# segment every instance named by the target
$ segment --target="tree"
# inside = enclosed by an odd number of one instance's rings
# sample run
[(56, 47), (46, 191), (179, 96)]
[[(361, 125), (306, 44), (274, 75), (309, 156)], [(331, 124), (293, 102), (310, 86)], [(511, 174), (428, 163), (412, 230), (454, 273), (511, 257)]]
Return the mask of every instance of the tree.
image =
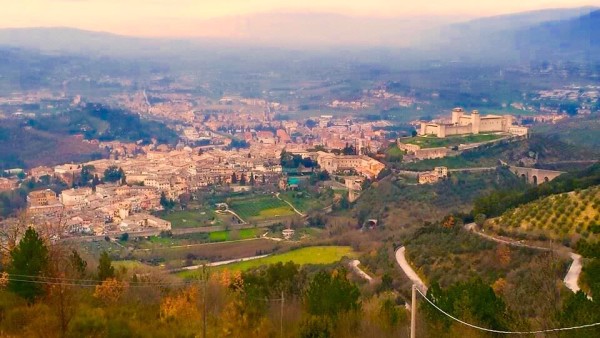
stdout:
[(501, 267), (506, 267), (510, 264), (511, 258), (511, 251), (510, 249), (507, 245), (501, 244), (497, 246), (496, 254)]
[(412, 130), (411, 132), (411, 136), (414, 137), (416, 137), (418, 133), (417, 132), (416, 130)]
[(112, 265), (112, 261), (107, 252), (103, 251), (101, 255), (99, 260), (98, 271), (98, 279), (101, 281), (107, 280), (107, 279), (116, 277), (115, 276), (115, 270), (113, 266)]
[(234, 184), (238, 183), (238, 179), (236, 174), (234, 171), (231, 177), (231, 183)]
[(302, 323), (301, 322), (299, 337), (304, 338), (328, 338), (333, 337), (333, 325), (330, 319), (322, 317), (312, 316), (304, 320)]
[(89, 165), (85, 165), (81, 167), (80, 178), (80, 182), (81, 186), (86, 186), (93, 178), (93, 176), (91, 172), (94, 168), (94, 166)]
[(314, 128), (318, 123), (315, 121), (311, 119), (309, 119), (305, 122), (305, 126), (310, 129)]
[[(427, 293), (427, 298), (443, 310), (458, 318), (470, 318), (475, 323), (493, 329), (500, 330), (504, 330), (508, 328), (506, 324), (508, 317), (505, 302), (499, 297), (497, 297), (492, 288), (480, 279), (475, 279), (468, 282), (456, 283), (444, 290), (437, 283), (433, 283)], [(446, 328), (450, 327), (453, 323), (450, 319), (431, 306), (425, 303), (424, 309), (426, 316), (430, 319), (432, 323), (438, 322), (443, 324)]]
[(24, 236), (11, 253), (12, 260), (8, 271), (10, 275), (17, 276), (19, 280), (11, 280), (9, 284), (9, 289), (29, 301), (33, 301), (37, 297), (43, 295), (43, 284), (33, 283), (39, 275), (40, 277), (48, 266), (49, 258), (48, 249), (43, 240), (33, 228), (29, 227), (26, 231)]
[(453, 215), (448, 215), (450, 216), (446, 216), (442, 222), (442, 225), (444, 228), (451, 229), (456, 225), (455, 219)]
[(87, 262), (81, 258), (81, 257), (78, 252), (74, 249), (73, 249), (70, 256), (69, 257), (69, 262), (70, 266), (74, 272), (79, 276), (77, 277), (81, 277), (85, 276), (87, 266)]
[(342, 149), (342, 153), (345, 155), (354, 155), (356, 154), (356, 150), (354, 146), (347, 143), (346, 143), (345, 147)]
[(242, 173), (240, 177), (239, 183), (241, 184), (239, 185), (245, 186), (246, 184), (246, 177), (245, 173)]
[[(574, 294), (570, 294), (565, 301), (559, 318), (561, 326), (567, 327), (598, 322), (600, 321), (600, 307), (596, 301), (592, 301), (588, 299), (584, 292), (581, 290)], [(583, 330), (575, 330), (572, 332), (565, 333), (564, 337), (598, 337), (600, 334), (600, 327), (595, 327)]]
[(121, 298), (123, 294), (126, 290), (129, 284), (120, 281), (113, 277), (111, 277), (103, 280), (101, 284), (96, 286), (94, 293), (94, 297), (99, 299), (107, 304), (113, 304), (117, 302)]
[(344, 270), (335, 270), (331, 273), (323, 271), (316, 274), (310, 283), (305, 297), (305, 301), (309, 313), (313, 315), (332, 317), (337, 317), (338, 314), (353, 310), (358, 310), (360, 306), (359, 298), (360, 294), (358, 287), (347, 279), (346, 274)]
[(126, 185), (127, 183), (126, 176), (122, 169), (120, 169), (121, 173), (121, 177), (120, 182), (121, 185)]
[(255, 181), (255, 175), (252, 173), (250, 173), (249, 185), (250, 184), (252, 186), (254, 186), (256, 182)]
[(168, 199), (166, 196), (165, 192), (161, 192), (160, 203), (162, 207), (166, 210), (169, 210), (175, 207), (175, 203), (172, 199)]
[(481, 228), (484, 224), (486, 220), (486, 215), (481, 213), (478, 213), (474, 218), (475, 223)]
[(122, 179), (123, 176), (124, 178), (124, 173), (122, 169), (116, 166), (110, 166), (105, 170), (104, 175), (104, 181), (107, 182), (117, 182)]

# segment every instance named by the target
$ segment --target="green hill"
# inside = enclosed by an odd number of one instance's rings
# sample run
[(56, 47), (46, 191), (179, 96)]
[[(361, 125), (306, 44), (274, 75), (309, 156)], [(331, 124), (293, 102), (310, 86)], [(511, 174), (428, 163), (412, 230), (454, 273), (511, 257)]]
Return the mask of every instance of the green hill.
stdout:
[(163, 124), (159, 122), (144, 120), (138, 116), (119, 109), (115, 109), (97, 104), (89, 104), (84, 107), (66, 110), (56, 115), (32, 118), (26, 121), (10, 120), (3, 121), (0, 127), (0, 168), (29, 167), (40, 165), (51, 165), (74, 161), (77, 162), (104, 157), (103, 151), (96, 145), (84, 142), (82, 138), (74, 135), (82, 135), (86, 139), (96, 139), (102, 141), (109, 141), (116, 140), (128, 142), (142, 141), (148, 144), (154, 138), (160, 143), (174, 144), (178, 138), (175, 132), (169, 129)]
[(508, 210), (501, 216), (490, 221), (489, 224), (495, 231), (508, 233), (531, 238), (549, 239), (569, 241), (581, 237), (594, 240), (600, 239), (600, 185), (586, 189), (548, 196), (523, 205), (515, 209)]
[(406, 169), (413, 170), (431, 170), (437, 166), (445, 166), (449, 168), (480, 167), (495, 166), (500, 159), (509, 164), (521, 164), (521, 162), (535, 161), (538, 165), (543, 167), (550, 163), (565, 161), (575, 161), (588, 160), (597, 158), (600, 154), (595, 148), (567, 142), (555, 134), (533, 133), (528, 139), (514, 140), (506, 140), (495, 143), (482, 146), (475, 149), (465, 151), (458, 156), (435, 159), (430, 159), (412, 163), (407, 163), (403, 165)]
[(360, 223), (369, 218), (376, 218), (391, 226), (420, 224), (424, 221), (434, 222), (451, 213), (467, 213), (471, 210), (473, 201), (482, 194), (488, 193), (497, 189), (509, 187), (516, 190), (522, 190), (526, 185), (506, 168), (500, 168), (489, 172), (454, 173), (447, 179), (431, 185), (418, 185), (410, 184), (392, 175), (381, 181), (376, 183), (364, 192), (354, 206), (354, 211)]

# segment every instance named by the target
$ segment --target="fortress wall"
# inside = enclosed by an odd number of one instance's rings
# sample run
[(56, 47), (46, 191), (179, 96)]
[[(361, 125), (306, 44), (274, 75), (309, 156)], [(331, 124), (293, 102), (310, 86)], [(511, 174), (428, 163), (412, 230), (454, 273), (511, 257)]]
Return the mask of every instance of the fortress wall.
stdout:
[(423, 125), (422, 126), (420, 132), (421, 135), (438, 135), (440, 131), (440, 126), (438, 125), (429, 124), (425, 124)]
[(415, 157), (419, 159), (428, 159), (441, 158), (447, 156), (448, 152), (450, 151), (446, 148), (443, 147), (439, 148), (433, 148), (421, 149), (415, 152)]
[(503, 117), (500, 117), (496, 118), (482, 118), (480, 122), (480, 132), (497, 132), (506, 131), (506, 119)]
[(445, 134), (444, 136), (458, 135), (467, 134), (471, 133), (472, 129), (470, 124), (468, 125), (463, 125), (451, 126), (449, 125), (445, 126)]
[(459, 117), (458, 121), (458, 125), (463, 126), (469, 125), (472, 124), (472, 116), (470, 115), (463, 115)]

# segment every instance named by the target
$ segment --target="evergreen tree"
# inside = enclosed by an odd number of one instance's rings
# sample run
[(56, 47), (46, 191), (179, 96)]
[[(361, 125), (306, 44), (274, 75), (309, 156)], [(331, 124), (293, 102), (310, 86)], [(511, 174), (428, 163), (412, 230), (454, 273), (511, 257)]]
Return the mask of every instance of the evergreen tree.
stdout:
[(234, 172), (232, 175), (231, 179), (231, 183), (234, 184), (236, 184), (238, 181), (236, 173)]
[(98, 271), (98, 279), (102, 281), (103, 281), (109, 278), (114, 278), (115, 276), (115, 271), (113, 266), (112, 265), (112, 261), (107, 252), (103, 251), (101, 255), (99, 260)]
[(74, 249), (73, 249), (71, 254), (69, 257), (69, 263), (74, 272), (80, 277), (86, 276), (85, 275), (85, 274), (87, 266), (87, 262), (81, 258), (81, 257), (78, 252)]
[(251, 173), (250, 175), (249, 184), (252, 186), (256, 185), (255, 184), (255, 179), (254, 174)]
[(10, 275), (14, 275), (20, 281), (12, 280), (9, 283), (9, 289), (20, 296), (30, 301), (43, 294), (43, 285), (30, 281), (34, 281), (47, 269), (49, 258), (48, 249), (43, 240), (34, 229), (30, 227), (26, 231), (18, 246), (11, 252), (11, 263), (8, 271)]
[(345, 271), (334, 270), (332, 274), (325, 271), (318, 272), (310, 283), (307, 291), (305, 300), (310, 314), (320, 316), (337, 317), (338, 314), (352, 310), (357, 310), (360, 306), (359, 298), (360, 294), (358, 287), (347, 279)]
[(239, 183), (243, 186), (246, 185), (246, 177), (244, 173), (242, 173), (240, 179)]

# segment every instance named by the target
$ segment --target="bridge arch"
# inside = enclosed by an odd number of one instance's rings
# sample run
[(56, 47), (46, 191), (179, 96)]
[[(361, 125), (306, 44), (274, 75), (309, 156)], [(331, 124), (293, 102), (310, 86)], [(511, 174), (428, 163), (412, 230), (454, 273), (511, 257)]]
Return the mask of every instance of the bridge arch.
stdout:
[(522, 167), (510, 166), (510, 171), (514, 173), (518, 177), (519, 177), (528, 183), (536, 185), (551, 181), (565, 172), (558, 171), (530, 168)]

